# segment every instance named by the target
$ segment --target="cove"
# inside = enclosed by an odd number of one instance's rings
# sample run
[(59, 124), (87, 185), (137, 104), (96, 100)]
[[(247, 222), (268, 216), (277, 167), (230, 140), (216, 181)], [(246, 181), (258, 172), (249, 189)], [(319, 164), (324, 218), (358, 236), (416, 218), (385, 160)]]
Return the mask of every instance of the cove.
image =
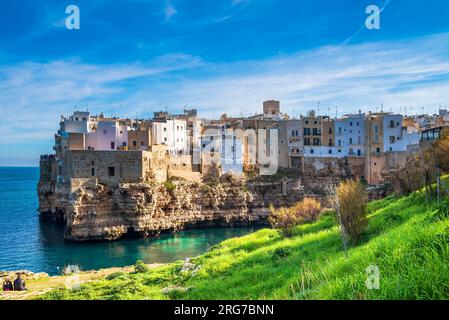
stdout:
[(146, 263), (166, 263), (198, 255), (204, 252), (211, 246), (228, 238), (245, 235), (256, 229), (247, 227), (237, 228), (227, 228), (193, 229), (170, 234), (162, 234), (159, 238), (119, 240), (111, 242), (75, 243), (64, 241), (62, 227), (43, 221), (39, 221), (37, 209), (38, 205), (36, 187), (39, 176), (39, 168), (0, 168), (0, 270), (18, 270), (22, 269), (37, 272), (45, 272), (51, 275), (57, 275), (65, 265), (76, 264), (83, 270), (89, 270), (112, 267), (118, 267), (132, 265), (138, 260), (142, 260)]

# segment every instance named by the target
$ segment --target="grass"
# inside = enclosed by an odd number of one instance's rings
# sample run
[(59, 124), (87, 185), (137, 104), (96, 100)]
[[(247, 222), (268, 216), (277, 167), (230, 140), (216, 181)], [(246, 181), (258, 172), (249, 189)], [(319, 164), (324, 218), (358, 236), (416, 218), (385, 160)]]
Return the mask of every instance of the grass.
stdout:
[[(227, 240), (213, 247), (208, 252), (190, 261), (203, 267), (196, 273), (180, 273), (182, 261), (138, 273), (115, 273), (101, 280), (88, 283), (75, 290), (60, 288), (40, 296), (44, 299), (449, 299), (449, 201), (442, 202), (439, 206), (434, 202), (427, 204), (423, 195), (418, 192), (402, 198), (390, 197), (369, 203), (369, 223), (358, 246), (349, 247), (347, 258), (343, 250), (337, 224), (332, 212), (325, 212), (317, 222), (297, 227), (294, 237), (284, 238), (276, 230), (264, 229), (249, 235)], [(365, 284), (367, 277), (366, 269), (371, 265), (378, 266), (380, 273), (380, 288), (369, 290)], [(164, 295), (162, 288), (178, 286)], [(186, 290), (175, 290), (180, 287)]]

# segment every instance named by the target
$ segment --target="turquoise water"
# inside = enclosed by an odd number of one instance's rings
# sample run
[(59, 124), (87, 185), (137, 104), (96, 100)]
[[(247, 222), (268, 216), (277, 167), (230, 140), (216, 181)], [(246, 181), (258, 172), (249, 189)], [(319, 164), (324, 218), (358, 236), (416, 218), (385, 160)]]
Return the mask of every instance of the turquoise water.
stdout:
[(159, 238), (132, 240), (121, 240), (113, 242), (87, 243), (73, 243), (64, 241), (62, 228), (39, 220), (37, 209), (38, 205), (36, 189), (39, 176), (39, 168), (0, 168), (0, 270), (15, 270), (24, 269), (36, 272), (46, 272), (52, 275), (58, 274), (61, 267), (70, 264), (77, 264), (84, 270), (104, 268), (114, 266), (125, 266), (133, 264), (139, 259), (149, 263), (165, 263), (197, 255), (205, 251), (208, 247), (228, 238), (243, 235), (254, 230), (250, 228), (223, 228), (190, 230), (172, 234), (163, 234)]

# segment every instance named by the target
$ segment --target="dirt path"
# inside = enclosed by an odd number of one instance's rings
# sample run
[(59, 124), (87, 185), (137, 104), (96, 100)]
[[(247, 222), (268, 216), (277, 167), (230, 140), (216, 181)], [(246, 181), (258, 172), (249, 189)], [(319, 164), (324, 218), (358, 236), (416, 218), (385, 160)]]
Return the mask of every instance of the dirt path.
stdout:
[[(25, 279), (27, 291), (0, 292), (0, 300), (27, 300), (32, 299), (51, 290), (62, 287), (71, 287), (74, 282), (79, 283), (84, 283), (101, 279), (116, 272), (129, 272), (133, 271), (133, 266), (127, 267), (120, 267), (103, 269), (92, 271), (81, 272), (75, 276), (58, 276), (46, 277), (35, 279)], [(155, 268), (163, 264), (149, 264), (148, 268)]]

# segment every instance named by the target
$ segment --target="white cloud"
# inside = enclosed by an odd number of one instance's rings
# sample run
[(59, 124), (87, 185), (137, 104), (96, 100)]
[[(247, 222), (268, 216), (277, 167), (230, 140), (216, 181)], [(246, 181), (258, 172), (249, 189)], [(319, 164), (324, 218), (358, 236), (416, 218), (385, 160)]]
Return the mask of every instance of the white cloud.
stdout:
[(173, 5), (171, 1), (166, 1), (166, 4), (164, 10), (165, 20), (167, 21), (171, 19), (174, 15), (178, 14), (178, 12), (174, 5)]
[(340, 114), (363, 110), (375, 110), (383, 103), (386, 110), (400, 111), (404, 106), (433, 113), (439, 105), (449, 105), (449, 33), (410, 41), (386, 42), (324, 47), (289, 55), (281, 55), (261, 61), (244, 61), (229, 63), (208, 63), (189, 55), (179, 54), (164, 56), (152, 61), (125, 64), (101, 65), (87, 64), (75, 59), (45, 63), (26, 62), (15, 65), (0, 67), (0, 107), (5, 125), (0, 128), (0, 144), (50, 139), (57, 128), (60, 115), (72, 112), (75, 105), (86, 108), (88, 102), (91, 111), (127, 116), (150, 116), (152, 111), (166, 107), (173, 112), (180, 111), (185, 105), (197, 107), (202, 117), (217, 117), (225, 111), (228, 115), (260, 113), (262, 100), (271, 98), (281, 100), (282, 108), (288, 112), (303, 113), (312, 108), (320, 101), (322, 114), (330, 109), (333, 116), (337, 105)]

